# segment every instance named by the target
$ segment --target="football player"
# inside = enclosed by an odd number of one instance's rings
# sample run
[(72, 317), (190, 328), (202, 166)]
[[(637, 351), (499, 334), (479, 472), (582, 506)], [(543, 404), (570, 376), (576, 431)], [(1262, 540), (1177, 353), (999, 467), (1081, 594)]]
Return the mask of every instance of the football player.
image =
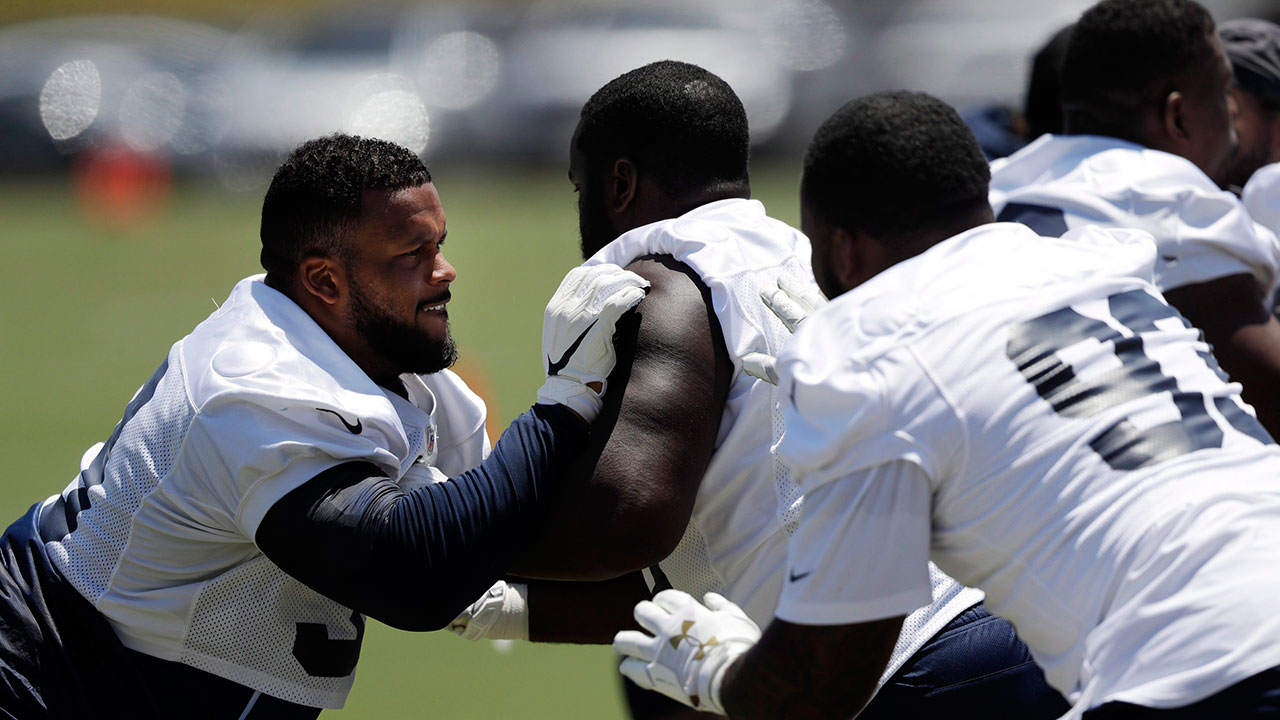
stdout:
[(1218, 188), (1228, 170), (1236, 139), (1229, 104), (1233, 73), (1208, 11), (1192, 0), (1104, 0), (1084, 13), (1071, 34), (1062, 71), (1064, 134), (1046, 136), (992, 167), (991, 202), (999, 220), (1022, 222), (1044, 236), (1060, 236), (1069, 229), (1090, 225), (1140, 228), (1152, 234), (1160, 245), (1155, 281), (1170, 303), (1205, 334), (1226, 371), (1243, 385), (1244, 397), (1254, 405), (1263, 424), (1275, 433), (1280, 427), (1280, 325), (1272, 315), (1271, 300), (1280, 262), (1280, 244), (1273, 233), (1254, 222), (1237, 197)]
[[(1233, 68), (1234, 83), (1232, 91), (1236, 106), (1234, 122), (1239, 142), (1225, 179), (1226, 188), (1241, 195), (1242, 202), (1253, 219), (1274, 232), (1280, 229), (1280, 26), (1264, 20), (1247, 18), (1221, 23), (1219, 33)], [(1272, 304), (1274, 313), (1277, 298), (1273, 295)]]
[(807, 152), (801, 184), (803, 228), (814, 244), (814, 275), (832, 302), (806, 319), (779, 359), (779, 391), (787, 430), (778, 453), (792, 464), (806, 499), (789, 551), (788, 576), (775, 619), (762, 633), (734, 604), (712, 593), (705, 606), (674, 589), (636, 606), (636, 620), (649, 632), (623, 631), (615, 640), (625, 674), (695, 705), (736, 718), (853, 717), (871, 694), (908, 611), (930, 598), (929, 558), (959, 581), (986, 591), (986, 606), (1012, 622), (1053, 685), (1074, 703), (1069, 718), (1239, 718), (1280, 709), (1280, 620), (1270, 603), (1280, 590), (1280, 487), (1280, 451), (1221, 373), (1198, 332), (1162, 299), (1155, 283), (1159, 246), (1142, 231), (1081, 228), (1060, 238), (1042, 237), (1020, 224), (993, 223), (982, 153), (954, 110), (928, 95), (902, 92), (869, 96), (849, 103), (819, 127)]
[[(783, 431), (773, 386), (744, 372), (741, 357), (750, 353), (776, 354), (790, 338), (790, 330), (759, 301), (761, 292), (776, 288), (780, 278), (798, 293), (819, 295), (809, 263), (811, 249), (804, 235), (767, 215), (762, 203), (750, 199), (747, 116), (738, 97), (721, 78), (697, 66), (667, 60), (638, 68), (607, 83), (586, 102), (570, 144), (569, 178), (577, 191), (582, 248), (587, 268), (602, 262), (621, 264), (652, 283), (635, 328), (625, 335), (616, 385), (626, 387), (609, 400), (597, 426), (598, 460), (585, 453), (583, 474), (550, 510), (543, 531), (515, 567), (517, 574), (539, 578), (604, 579), (647, 568), (650, 582), (698, 594), (716, 591), (731, 598), (762, 625), (772, 618), (785, 576), (786, 543), (803, 503), (788, 464), (774, 453)], [(985, 613), (978, 594), (933, 571), (930, 596), (918, 603), (883, 674), (885, 685), (866, 717), (901, 717), (945, 710), (954, 717), (989, 717), (996, 711), (1025, 718), (1057, 718), (1066, 704), (1045, 682), (1008, 624)], [(647, 588), (626, 576), (589, 589), (631, 591), (619, 600), (574, 598), (566, 583), (522, 583), (493, 589), (458, 629), (469, 638), (530, 635), (535, 640), (607, 642), (630, 621), (630, 609)], [(675, 708), (653, 707), (654, 700), (632, 696), (633, 712), (639, 717), (669, 716)]]
[(1240, 193), (1257, 170), (1265, 165), (1280, 162), (1280, 26), (1265, 20), (1246, 18), (1223, 22), (1218, 27), (1219, 35), (1233, 70), (1232, 96), (1235, 103), (1234, 124), (1239, 142), (1223, 178), (1224, 188)]
[(488, 458), (484, 404), (447, 368), (456, 357), (446, 311), (456, 273), (441, 251), (447, 233), (444, 209), (429, 172), (415, 154), (389, 142), (336, 135), (304, 143), (278, 168), (262, 206), (262, 262), (268, 273), (240, 281), (220, 308), (175, 345), (128, 405), (112, 435), (85, 454), (80, 472), (62, 492), (34, 506), (0, 538), (0, 713), (8, 717), (315, 718), (322, 708), (342, 707), (354, 677), (366, 615), (410, 631), (439, 629), (502, 574), (599, 410), (601, 384), (613, 366), (612, 332), (617, 318), (643, 297), (643, 280), (616, 267), (584, 268), (567, 278), (548, 307), (543, 339), (550, 374), (534, 407), (514, 421)]

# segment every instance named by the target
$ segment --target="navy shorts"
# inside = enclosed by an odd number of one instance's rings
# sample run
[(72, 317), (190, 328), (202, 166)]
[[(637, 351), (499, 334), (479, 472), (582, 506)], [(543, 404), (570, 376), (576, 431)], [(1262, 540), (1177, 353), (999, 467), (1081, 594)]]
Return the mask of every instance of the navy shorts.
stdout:
[(1070, 707), (1061, 694), (1048, 685), (1040, 668), (1008, 622), (992, 615), (979, 603), (957, 616), (915, 653), (888, 681), (859, 716), (859, 720), (898, 720), (915, 717), (944, 717), (950, 720), (984, 720), (1003, 717), (1031, 720), (1059, 718)]
[(1231, 720), (1262, 717), (1280, 718), (1280, 666), (1252, 676), (1209, 697), (1185, 707), (1166, 709), (1154, 709), (1121, 702), (1107, 703), (1085, 713), (1084, 720)]
[[(146, 697), (131, 697), (130, 689), (137, 681), (137, 672), (106, 620), (68, 583), (64, 581), (49, 561), (38, 527), (39, 504), (11, 525), (0, 539), (0, 718), (67, 718), (122, 717), (130, 713), (143, 718), (159, 716)], [(129, 713), (104, 713), (99, 707), (110, 706), (116, 695), (129, 699)]]

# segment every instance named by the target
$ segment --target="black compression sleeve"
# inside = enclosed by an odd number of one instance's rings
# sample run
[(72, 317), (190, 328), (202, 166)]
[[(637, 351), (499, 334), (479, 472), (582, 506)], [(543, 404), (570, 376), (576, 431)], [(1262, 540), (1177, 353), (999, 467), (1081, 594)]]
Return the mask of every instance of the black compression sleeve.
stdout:
[(587, 435), (587, 425), (570, 410), (560, 405), (536, 405), (509, 425), (491, 454), (480, 466), (445, 482), (419, 487), (407, 493), (372, 464), (360, 462), (335, 466), (290, 492), (272, 506), (259, 525), (255, 540), (265, 555), (287, 573), (323, 595), (391, 626), (411, 630), (441, 629), (502, 575), (529, 534), (542, 506)]

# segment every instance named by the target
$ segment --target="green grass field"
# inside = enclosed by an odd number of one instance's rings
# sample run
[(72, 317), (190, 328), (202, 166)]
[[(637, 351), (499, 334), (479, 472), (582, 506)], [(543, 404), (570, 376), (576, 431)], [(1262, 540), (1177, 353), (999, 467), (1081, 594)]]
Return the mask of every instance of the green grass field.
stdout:
[[(73, 480), (83, 450), (108, 436), (132, 394), (162, 360), (170, 345), (205, 317), (240, 278), (259, 271), (257, 229), (261, 194), (234, 195), (205, 184), (178, 184), (166, 209), (147, 225), (127, 232), (94, 227), (80, 210), (67, 179), (0, 180), (0, 240), (5, 260), (0, 266), (0, 434), (6, 471), (0, 490), (0, 517), (7, 521)], [(448, 219), (449, 239), (444, 251), (459, 272), (449, 313), (462, 355), (461, 373), (487, 394), (494, 432), (528, 406), (541, 379), (539, 344), (542, 309), (565, 271), (578, 261), (575, 199), (562, 169), (456, 168), (443, 163), (433, 167)], [(324, 717), (399, 719), (404, 718), (621, 718), (624, 714), (609, 648), (518, 644), (506, 653), (444, 633), (410, 634), (370, 623), (354, 690), (346, 708)], [(797, 166), (755, 169), (755, 192), (775, 217), (795, 223)]]

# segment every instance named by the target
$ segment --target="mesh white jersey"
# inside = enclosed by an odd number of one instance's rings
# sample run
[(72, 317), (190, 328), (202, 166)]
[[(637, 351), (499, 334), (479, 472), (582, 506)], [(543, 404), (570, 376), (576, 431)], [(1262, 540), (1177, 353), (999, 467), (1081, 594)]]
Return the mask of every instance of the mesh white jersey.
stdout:
[(1271, 231), (1253, 221), (1237, 197), (1220, 189), (1188, 159), (1114, 138), (1084, 135), (1045, 135), (1011, 156), (992, 163), (990, 199), (998, 221), (1022, 222), (1043, 236), (1061, 236), (1066, 230), (1090, 225), (1141, 229), (1154, 236), (1159, 247), (1154, 279), (1161, 291), (1238, 274), (1253, 274), (1264, 297), (1270, 297), (1280, 266), (1280, 243)]
[[(776, 355), (790, 339), (789, 331), (760, 301), (760, 292), (774, 288), (783, 274), (799, 286), (813, 285), (809, 242), (802, 233), (766, 215), (763, 205), (755, 200), (733, 199), (708, 203), (679, 217), (650, 224), (625, 233), (592, 257), (587, 263), (610, 262), (624, 266), (639, 257), (652, 254), (669, 255), (689, 266), (707, 285), (734, 369), (713, 457), (699, 487), (690, 522), (677, 548), (659, 564), (672, 586), (699, 598), (709, 591), (719, 592), (737, 603), (762, 627), (772, 620), (786, 569), (787, 536), (794, 530), (802, 503), (799, 487), (792, 481), (790, 467), (774, 453), (784, 427), (773, 386), (744, 373), (739, 359), (750, 351)], [(947, 622), (982, 599), (980, 592), (962, 587), (940, 573), (934, 586), (934, 603), (914, 613), (898, 645), (885, 679)]]
[(254, 276), (238, 283), (222, 307), (171, 348), (164, 363), (131, 401), (110, 440), (87, 453), (81, 474), (49, 503), (66, 515), (69, 534), (45, 545), (58, 571), (108, 619), (125, 646), (167, 660), (181, 662), (284, 700), (314, 707), (341, 707), (352, 684), (364, 618), (288, 577), (257, 549), (254, 539), (259, 522), (275, 501), (329, 467), (348, 461), (368, 461), (402, 484), (415, 478), (441, 480), (478, 465), (488, 451), (484, 404), (453, 373), (402, 376), (412, 402), (378, 388), (301, 308)]
[[(793, 540), (851, 548), (814, 573), (861, 578), (837, 620), (841, 598), (823, 597), (824, 582), (788, 582), (780, 605), (826, 604), (829, 624), (872, 620), (865, 608), (902, 594), (899, 568), (913, 568), (916, 598), (927, 588), (923, 568), (927, 557), (962, 583), (985, 590), (988, 609), (1012, 622), (1053, 685), (1081, 711), (1113, 699), (1153, 707), (1180, 707), (1280, 663), (1280, 617), (1273, 605), (1280, 592), (1280, 452), (1239, 397), (1239, 385), (1226, 382), (1198, 334), (1163, 300), (1151, 282), (1157, 249), (1145, 232), (1088, 228), (1045, 239), (1021, 225), (999, 223), (970, 230), (884, 272), (808, 318), (779, 360), (780, 394), (785, 400), (787, 431), (779, 452), (793, 462), (806, 495), (843, 486), (862, 489), (867, 507), (903, 520), (918, 517), (920, 542), (888, 542), (885, 537), (810, 538), (807, 511)], [(793, 548), (793, 557), (823, 556), (818, 548)], [(913, 487), (896, 487), (892, 477), (906, 477)], [(897, 614), (882, 604), (879, 618)]]

